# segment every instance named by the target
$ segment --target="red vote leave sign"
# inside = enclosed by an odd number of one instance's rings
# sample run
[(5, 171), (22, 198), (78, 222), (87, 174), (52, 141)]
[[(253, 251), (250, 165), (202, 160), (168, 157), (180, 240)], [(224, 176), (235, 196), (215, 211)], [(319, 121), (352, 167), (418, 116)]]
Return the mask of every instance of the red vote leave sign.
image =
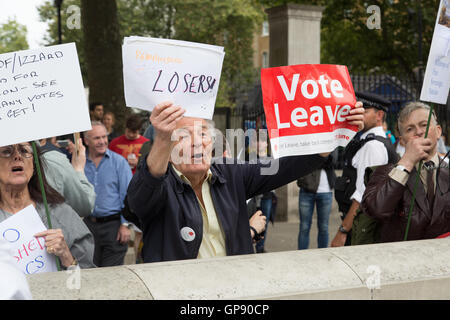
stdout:
[(299, 155), (333, 151), (338, 146), (346, 146), (356, 133), (358, 128), (347, 123), (345, 118), (356, 104), (356, 100), (350, 77), (346, 66), (334, 65), (322, 65), (307, 64), (261, 69), (261, 82), (266, 120), (274, 158), (293, 155)]

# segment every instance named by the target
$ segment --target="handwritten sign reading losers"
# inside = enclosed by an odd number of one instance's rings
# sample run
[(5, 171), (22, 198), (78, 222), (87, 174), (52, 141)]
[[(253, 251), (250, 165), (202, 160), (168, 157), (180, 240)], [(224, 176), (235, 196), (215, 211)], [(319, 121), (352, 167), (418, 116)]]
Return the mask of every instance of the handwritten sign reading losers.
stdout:
[(0, 223), (0, 237), (4, 240), (9, 243), (12, 249), (12, 258), (19, 268), (26, 274), (31, 274), (45, 272), (52, 272), (57, 271), (55, 257), (47, 253), (44, 238), (35, 238), (33, 235), (46, 230), (46, 229), (39, 215), (34, 207), (31, 205), (16, 213), (9, 218)]
[(125, 98), (128, 107), (134, 107), (150, 111), (159, 103), (166, 101), (171, 101), (183, 107), (186, 111), (185, 116), (212, 119), (220, 78), (224, 54), (222, 47), (175, 40), (134, 37), (124, 39), (123, 52), (123, 59)]
[(88, 108), (83, 85), (75, 44), (71, 43), (37, 49), (14, 52), (0, 55), (0, 146), (88, 130), (91, 128)]

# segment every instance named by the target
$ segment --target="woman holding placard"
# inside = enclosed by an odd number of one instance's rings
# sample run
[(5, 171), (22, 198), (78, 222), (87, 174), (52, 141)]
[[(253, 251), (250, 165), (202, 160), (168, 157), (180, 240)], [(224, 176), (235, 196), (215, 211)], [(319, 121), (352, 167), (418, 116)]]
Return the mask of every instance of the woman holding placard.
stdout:
[[(48, 184), (43, 174), (42, 179), (50, 214), (52, 228), (34, 235), (39, 240), (32, 245), (24, 246), (23, 250), (19, 250), (17, 259), (27, 255), (45, 240), (45, 247), (48, 253), (57, 256), (62, 267), (67, 268), (71, 266), (78, 265), (82, 268), (96, 267), (93, 263), (94, 242), (92, 235), (74, 210), (66, 204), (63, 197)], [(0, 222), (12, 217), (31, 205), (35, 208), (44, 225), (49, 228), (38, 176), (34, 163), (33, 149), (31, 144), (27, 142), (18, 144), (0, 147)], [(40, 168), (42, 164), (39, 148), (36, 153)]]

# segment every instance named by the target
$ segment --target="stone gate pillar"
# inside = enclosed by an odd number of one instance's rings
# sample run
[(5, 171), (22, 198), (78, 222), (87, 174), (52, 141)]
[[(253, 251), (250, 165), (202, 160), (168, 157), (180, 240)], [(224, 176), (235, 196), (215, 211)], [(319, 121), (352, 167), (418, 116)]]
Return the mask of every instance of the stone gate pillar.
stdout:
[[(283, 66), (299, 64), (320, 64), (320, 24), (324, 7), (307, 5), (301, 5), (289, 3), (285, 5), (271, 8), (266, 10), (268, 15), (270, 43), (269, 56), (269, 61), (270, 67)], [(278, 200), (276, 221), (298, 221), (298, 188), (295, 181), (276, 190)]]

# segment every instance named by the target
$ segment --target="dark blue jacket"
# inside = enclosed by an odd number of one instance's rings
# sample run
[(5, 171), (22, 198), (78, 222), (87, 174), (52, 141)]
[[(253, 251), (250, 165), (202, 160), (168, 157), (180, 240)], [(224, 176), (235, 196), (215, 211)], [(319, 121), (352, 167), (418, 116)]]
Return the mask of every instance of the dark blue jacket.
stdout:
[[(182, 181), (169, 164), (166, 174), (159, 178), (155, 178), (149, 172), (145, 160), (133, 176), (128, 189), (128, 201), (130, 208), (139, 218), (143, 232), (143, 256), (144, 262), (155, 262), (197, 258), (202, 239), (203, 225), (201, 210), (194, 191), (189, 184)], [(276, 175), (260, 175), (260, 168), (270, 166), (262, 163), (224, 164), (213, 163), (211, 167), (212, 177), (210, 186), (211, 194), (218, 218), (224, 234), (227, 255), (233, 255), (253, 253), (253, 249), (246, 204), (246, 200), (255, 196), (275, 189), (293, 181), (319, 167), (327, 160), (319, 155), (288, 157), (272, 161), (279, 161), (279, 169)], [(196, 235), (193, 241), (184, 241), (179, 231), (184, 227), (189, 227), (193, 229)]]

